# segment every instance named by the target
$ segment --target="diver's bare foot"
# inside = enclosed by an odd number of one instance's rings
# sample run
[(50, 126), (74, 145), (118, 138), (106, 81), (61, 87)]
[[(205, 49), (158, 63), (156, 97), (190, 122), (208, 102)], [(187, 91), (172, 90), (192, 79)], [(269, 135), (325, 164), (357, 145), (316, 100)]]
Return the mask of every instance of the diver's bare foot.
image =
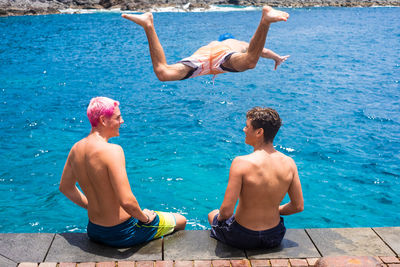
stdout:
[(289, 19), (289, 14), (285, 12), (273, 9), (272, 7), (268, 6), (264, 6), (262, 12), (262, 21), (267, 24), (280, 21), (287, 21), (288, 17)]
[(275, 61), (275, 65), (274, 70), (276, 70), (279, 65), (286, 61), (286, 59), (290, 57), (290, 55), (284, 55), (286, 56), (281, 56), (277, 59)]
[(132, 21), (141, 26), (144, 28), (153, 26), (153, 17), (152, 13), (148, 12), (143, 14), (138, 15), (130, 14), (122, 14), (122, 17), (131, 21)]

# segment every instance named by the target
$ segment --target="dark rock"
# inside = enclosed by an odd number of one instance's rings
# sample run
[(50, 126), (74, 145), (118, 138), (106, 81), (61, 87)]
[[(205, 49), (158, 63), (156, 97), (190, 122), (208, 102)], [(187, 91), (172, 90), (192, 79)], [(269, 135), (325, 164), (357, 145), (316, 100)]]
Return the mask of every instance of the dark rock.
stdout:
[(76, 4), (78, 6), (95, 7), (97, 5), (99, 5), (100, 1), (101, 0), (74, 0), (74, 4)]
[(400, 6), (400, 0), (153, 0), (155, 1), (147, 0), (0, 0), (0, 16), (15, 15), (26, 15), (59, 13), (59, 10), (71, 8), (74, 9), (102, 9), (121, 8), (121, 10), (145, 11), (155, 7), (162, 7), (173, 6), (182, 7), (188, 3), (190, 3), (188, 10), (196, 8), (206, 8), (212, 5), (234, 5), (255, 6), (270, 5), (276, 7), (301, 7), (324, 6), (343, 6), (347, 7), (362, 6)]

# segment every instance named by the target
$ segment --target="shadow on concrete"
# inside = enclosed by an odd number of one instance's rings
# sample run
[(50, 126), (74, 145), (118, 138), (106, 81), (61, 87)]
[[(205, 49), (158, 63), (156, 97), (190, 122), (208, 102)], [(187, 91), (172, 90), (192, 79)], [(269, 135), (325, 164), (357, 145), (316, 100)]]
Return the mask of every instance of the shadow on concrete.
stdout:
[(85, 233), (64, 233), (60, 234), (57, 234), (46, 258), (46, 261), (54, 261), (59, 262), (64, 261), (73, 262), (92, 261), (115, 260), (160, 260), (162, 257), (162, 241), (159, 239), (152, 241), (148, 243), (128, 248), (114, 248), (91, 241)]
[(244, 249), (240, 249), (223, 243), (219, 241), (215, 240), (210, 237), (209, 237), (215, 244), (215, 251), (214, 249), (215, 255), (216, 257), (222, 259), (238, 259), (245, 258), (246, 256)]
[(95, 253), (100, 256), (111, 257), (119, 259), (124, 259), (131, 256), (147, 245), (148, 244), (142, 244), (138, 246), (126, 248), (118, 248), (110, 247), (94, 241), (90, 240), (87, 236), (83, 238), (76, 238), (76, 235), (72, 235), (65, 233), (60, 235), (72, 246), (78, 247), (79, 249), (88, 253)]
[(203, 260), (226, 259), (246, 258), (244, 251), (219, 242), (209, 236), (209, 231), (203, 230), (191, 230), (187, 231), (179, 231), (164, 238), (164, 260)]
[(246, 250), (246, 253), (251, 251), (252, 252), (248, 254), (251, 254), (253, 256), (261, 255), (274, 254), (279, 253), (286, 249), (291, 248), (299, 247), (299, 245), (297, 242), (284, 238), (279, 246), (275, 247), (276, 248), (264, 249), (258, 249)]
[(320, 257), (319, 253), (314, 245), (303, 229), (288, 229), (286, 233), (284, 238), (281, 243), (278, 247), (271, 249), (246, 250), (246, 256), (250, 259), (276, 258), (307, 258)]

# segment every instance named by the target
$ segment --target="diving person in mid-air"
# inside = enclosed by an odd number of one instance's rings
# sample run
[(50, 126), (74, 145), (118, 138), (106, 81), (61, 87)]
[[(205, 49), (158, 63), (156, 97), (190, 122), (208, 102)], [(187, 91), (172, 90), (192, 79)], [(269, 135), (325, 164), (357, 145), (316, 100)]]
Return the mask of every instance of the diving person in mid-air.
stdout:
[(164, 52), (155, 30), (152, 13), (146, 13), (138, 15), (128, 14), (122, 14), (123, 17), (134, 22), (144, 28), (147, 37), (154, 71), (160, 81), (173, 81), (186, 79), (209, 74), (215, 75), (227, 72), (242, 72), (255, 67), (260, 57), (272, 59), (275, 61), (275, 69), (290, 56), (281, 56), (264, 47), (268, 31), (271, 23), (282, 21), (286, 21), (289, 17), (288, 13), (274, 9), (268, 6), (264, 6), (262, 10), (262, 15), (260, 23), (254, 35), (249, 43), (234, 39), (232, 35), (220, 36), (219, 41), (214, 41), (202, 47), (189, 57), (183, 59), (176, 63), (171, 65), (167, 64)]

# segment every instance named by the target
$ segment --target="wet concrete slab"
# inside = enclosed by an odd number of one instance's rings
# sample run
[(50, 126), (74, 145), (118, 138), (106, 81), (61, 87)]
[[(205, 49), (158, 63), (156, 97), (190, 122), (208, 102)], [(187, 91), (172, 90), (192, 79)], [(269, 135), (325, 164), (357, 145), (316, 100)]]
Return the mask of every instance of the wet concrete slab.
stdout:
[(309, 237), (306, 233), (304, 229), (287, 229), (285, 236), (280, 246), (274, 249), (246, 250), (247, 255), (249, 259), (254, 259), (277, 258), (315, 258), (321, 256)]
[(180, 231), (168, 236), (164, 237), (164, 260), (203, 260), (226, 259), (234, 259), (236, 258), (241, 259), (246, 258), (244, 251), (224, 244), (210, 237), (210, 232), (203, 230), (192, 230), (188, 231)]
[(373, 229), (383, 240), (399, 257), (400, 253), (400, 227), (376, 227), (378, 228), (373, 228)]
[(113, 248), (90, 241), (86, 233), (65, 233), (63, 234), (57, 234), (45, 260), (51, 262), (86, 262), (93, 261), (91, 262), (106, 261), (129, 261), (152, 260), (162, 260), (162, 240), (160, 239), (155, 240), (143, 245), (123, 249)]
[(323, 256), (336, 256), (340, 255), (359, 256), (395, 256), (392, 251), (371, 228), (321, 228), (317, 229), (305, 229), (322, 255)]
[(54, 238), (55, 234), (35, 233), (5, 233), (0, 235), (0, 255), (4, 256), (5, 258), (17, 263), (23, 261), (36, 262), (40, 262), (44, 261), (47, 252)]

